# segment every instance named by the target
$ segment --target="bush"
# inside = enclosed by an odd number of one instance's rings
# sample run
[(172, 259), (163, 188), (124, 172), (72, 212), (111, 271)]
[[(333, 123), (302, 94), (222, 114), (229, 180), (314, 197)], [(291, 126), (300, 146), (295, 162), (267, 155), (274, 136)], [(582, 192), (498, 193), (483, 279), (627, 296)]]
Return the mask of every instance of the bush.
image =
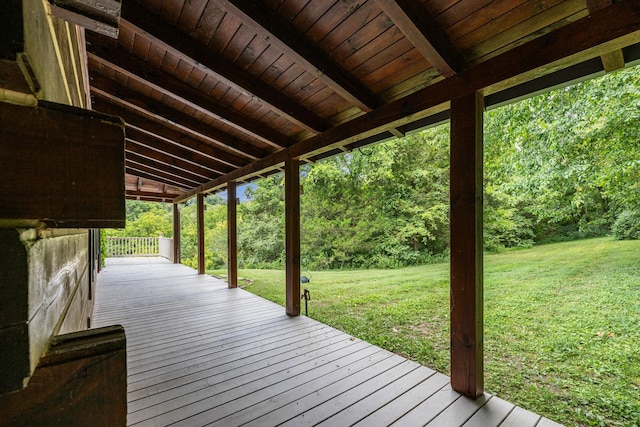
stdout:
[(640, 212), (636, 211), (624, 210), (618, 217), (612, 227), (612, 231), (616, 240), (635, 240), (640, 239)]

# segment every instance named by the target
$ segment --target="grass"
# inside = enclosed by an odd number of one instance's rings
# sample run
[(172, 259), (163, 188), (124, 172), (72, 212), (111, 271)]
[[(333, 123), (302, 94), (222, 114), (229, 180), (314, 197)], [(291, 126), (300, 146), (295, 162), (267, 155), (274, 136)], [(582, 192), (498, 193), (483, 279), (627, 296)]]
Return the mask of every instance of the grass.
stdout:
[[(566, 425), (639, 426), (640, 416), (640, 241), (614, 241), (610, 237), (549, 245), (485, 256), (485, 383), (487, 391)], [(311, 283), (303, 285), (311, 292), (309, 315), (320, 321), (445, 373), (449, 370), (448, 263), (391, 270), (323, 271), (311, 273)], [(284, 305), (284, 272), (271, 270), (241, 270), (239, 275), (253, 280), (247, 290)]]

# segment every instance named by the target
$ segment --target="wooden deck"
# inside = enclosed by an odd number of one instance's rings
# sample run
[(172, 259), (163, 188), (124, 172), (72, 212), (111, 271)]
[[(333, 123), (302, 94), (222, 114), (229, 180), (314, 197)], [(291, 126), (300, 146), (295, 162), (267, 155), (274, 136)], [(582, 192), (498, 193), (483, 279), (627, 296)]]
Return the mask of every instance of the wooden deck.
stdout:
[(156, 258), (107, 259), (107, 266), (99, 276), (94, 314), (95, 327), (122, 323), (127, 333), (128, 371), (128, 424), (135, 426), (183, 425), (188, 426), (218, 425), (225, 426), (247, 425), (262, 426), (280, 425), (377, 426), (395, 425), (400, 426), (552, 426), (557, 424), (489, 394), (476, 401), (465, 398), (450, 389), (448, 377), (304, 316), (293, 318), (286, 317), (284, 308), (240, 289), (228, 289), (224, 282), (208, 276), (198, 276), (193, 269)]

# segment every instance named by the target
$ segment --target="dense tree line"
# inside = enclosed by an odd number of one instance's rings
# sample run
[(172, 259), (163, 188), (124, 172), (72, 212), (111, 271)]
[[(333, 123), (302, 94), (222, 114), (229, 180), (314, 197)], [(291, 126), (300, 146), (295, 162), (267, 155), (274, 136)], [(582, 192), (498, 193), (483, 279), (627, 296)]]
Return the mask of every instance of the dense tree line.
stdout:
[[(490, 111), (485, 114), (485, 248), (494, 251), (510, 247), (526, 247), (538, 243), (603, 235), (613, 232), (619, 238), (639, 238), (640, 231), (640, 70), (636, 67)], [(301, 199), (302, 265), (308, 269), (377, 267), (384, 268), (431, 262), (448, 256), (448, 159), (449, 129), (444, 125), (398, 139), (361, 149), (302, 167), (301, 181), (304, 191)], [(284, 180), (281, 173), (259, 181), (247, 189), (248, 201), (239, 206), (239, 258), (243, 267), (282, 267), (284, 262)], [(226, 258), (226, 208), (219, 196), (207, 196), (208, 208), (205, 215), (208, 268), (223, 266)], [(131, 204), (127, 211), (131, 217), (124, 234), (171, 234), (170, 210), (163, 208), (140, 208), (141, 204)], [(195, 207), (193, 203), (182, 208), (182, 262), (195, 265)]]

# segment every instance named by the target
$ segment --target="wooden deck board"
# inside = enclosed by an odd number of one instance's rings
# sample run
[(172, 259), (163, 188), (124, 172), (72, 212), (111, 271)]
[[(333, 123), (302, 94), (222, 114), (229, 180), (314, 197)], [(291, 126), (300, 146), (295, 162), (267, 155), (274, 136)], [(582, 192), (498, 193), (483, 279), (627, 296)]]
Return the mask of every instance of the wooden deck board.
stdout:
[(476, 401), (465, 398), (450, 389), (448, 377), (308, 318), (286, 316), (284, 308), (240, 289), (228, 289), (226, 283), (209, 276), (197, 275), (195, 270), (154, 258), (111, 259), (99, 277), (94, 312), (94, 327), (122, 323), (127, 335), (128, 381), (128, 425), (147, 426), (181, 425), (186, 426), (221, 425), (329, 425), (406, 426), (427, 425), (558, 425), (551, 421), (488, 394)]

